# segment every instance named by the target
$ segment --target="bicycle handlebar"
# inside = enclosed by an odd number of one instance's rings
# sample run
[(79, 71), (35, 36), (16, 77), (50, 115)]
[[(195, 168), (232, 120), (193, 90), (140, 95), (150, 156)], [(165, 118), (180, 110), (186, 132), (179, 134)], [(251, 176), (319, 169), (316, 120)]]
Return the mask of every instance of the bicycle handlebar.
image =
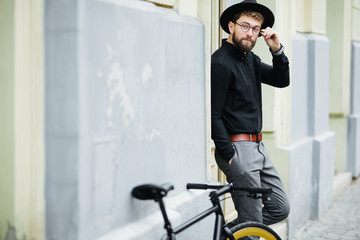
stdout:
[(217, 197), (221, 196), (229, 192), (231, 192), (232, 188), (232, 185), (230, 184), (228, 185), (223, 185), (220, 189), (219, 188), (216, 192)]
[(204, 184), (192, 183), (188, 183), (186, 186), (187, 189), (201, 189), (205, 190), (210, 189), (221, 189), (226, 187), (230, 187), (223, 190), (226, 190), (222, 193), (222, 192), (223, 191), (219, 192), (223, 194), (218, 194), (220, 195), (236, 190), (245, 191), (251, 193), (261, 193), (270, 194), (272, 193), (272, 189), (271, 188), (261, 187), (238, 187), (231, 185), (233, 184), (221, 185), (212, 185)]
[[(272, 192), (272, 188), (267, 188), (263, 187), (259, 188), (255, 187), (248, 187), (250, 188), (246, 188), (248, 189), (243, 191), (248, 191), (250, 193), (258, 193), (271, 194)], [(243, 189), (238, 189), (235, 187), (234, 186), (233, 190), (241, 190)]]
[(224, 186), (222, 185), (211, 185), (205, 184), (193, 183), (189, 183), (186, 185), (187, 189), (205, 189), (203, 190), (212, 189), (219, 189)]

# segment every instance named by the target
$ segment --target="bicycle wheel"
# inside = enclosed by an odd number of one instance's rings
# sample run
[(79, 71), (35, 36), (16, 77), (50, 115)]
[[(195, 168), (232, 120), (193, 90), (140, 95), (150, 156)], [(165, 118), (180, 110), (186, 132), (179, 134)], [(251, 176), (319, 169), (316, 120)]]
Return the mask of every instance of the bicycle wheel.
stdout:
[(273, 230), (267, 226), (261, 223), (255, 222), (247, 222), (236, 225), (232, 228), (231, 229), (231, 233), (232, 232), (235, 239), (241, 239), (242, 237), (251, 236), (257, 236), (267, 240), (281, 240), (281, 239), (274, 230)]

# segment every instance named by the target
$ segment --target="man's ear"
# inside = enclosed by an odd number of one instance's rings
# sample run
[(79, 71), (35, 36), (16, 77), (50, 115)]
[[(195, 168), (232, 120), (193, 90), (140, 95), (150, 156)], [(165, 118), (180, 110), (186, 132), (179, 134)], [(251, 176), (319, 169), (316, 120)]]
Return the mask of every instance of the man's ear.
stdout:
[(235, 24), (231, 21), (228, 23), (228, 28), (231, 35), (234, 31)]

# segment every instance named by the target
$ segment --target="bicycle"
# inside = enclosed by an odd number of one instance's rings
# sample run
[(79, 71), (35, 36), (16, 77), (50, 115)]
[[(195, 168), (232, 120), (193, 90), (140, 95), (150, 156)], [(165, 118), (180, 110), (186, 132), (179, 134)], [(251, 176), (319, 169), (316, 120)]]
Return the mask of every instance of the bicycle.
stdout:
[(132, 196), (141, 200), (153, 200), (158, 203), (165, 223), (164, 227), (167, 233), (160, 239), (175, 240), (175, 236), (189, 227), (214, 213), (216, 214), (214, 231), (213, 236), (213, 240), (236, 240), (248, 236), (257, 236), (267, 240), (281, 240), (281, 239), (276, 232), (264, 224), (257, 222), (248, 222), (237, 224), (232, 223), (234, 222), (226, 223), (220, 203), (222, 200), (218, 198), (227, 193), (238, 190), (245, 191), (249, 193), (248, 197), (257, 198), (261, 198), (263, 193), (269, 194), (273, 193), (271, 188), (244, 188), (236, 187), (231, 184), (223, 185), (214, 185), (191, 183), (187, 183), (187, 189), (201, 189), (205, 190), (210, 189), (217, 189), (210, 192), (209, 196), (213, 206), (207, 209), (185, 222), (174, 228), (173, 228), (167, 215), (163, 199), (169, 191), (174, 189), (173, 185), (168, 183), (162, 185), (146, 184), (135, 187), (132, 191)]

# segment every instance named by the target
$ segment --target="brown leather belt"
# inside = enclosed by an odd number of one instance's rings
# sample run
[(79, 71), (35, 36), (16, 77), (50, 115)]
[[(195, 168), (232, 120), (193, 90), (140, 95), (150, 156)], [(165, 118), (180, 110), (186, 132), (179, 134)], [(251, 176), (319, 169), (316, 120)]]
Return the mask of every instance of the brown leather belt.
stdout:
[(230, 135), (230, 138), (231, 142), (247, 141), (256, 142), (261, 142), (262, 140), (262, 134), (237, 134), (235, 135)]

